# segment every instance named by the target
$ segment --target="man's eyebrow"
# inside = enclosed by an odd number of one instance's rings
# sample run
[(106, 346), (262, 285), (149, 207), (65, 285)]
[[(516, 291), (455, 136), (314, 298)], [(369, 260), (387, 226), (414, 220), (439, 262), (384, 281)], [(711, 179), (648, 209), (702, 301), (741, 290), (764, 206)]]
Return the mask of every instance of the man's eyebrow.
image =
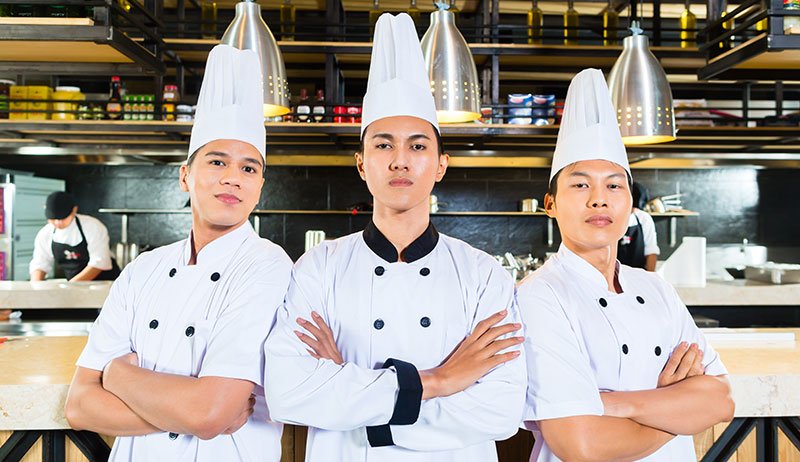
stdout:
[(383, 138), (391, 141), (395, 140), (393, 135), (389, 133), (381, 132), (382, 133), (377, 133), (371, 136), (372, 139), (377, 138)]

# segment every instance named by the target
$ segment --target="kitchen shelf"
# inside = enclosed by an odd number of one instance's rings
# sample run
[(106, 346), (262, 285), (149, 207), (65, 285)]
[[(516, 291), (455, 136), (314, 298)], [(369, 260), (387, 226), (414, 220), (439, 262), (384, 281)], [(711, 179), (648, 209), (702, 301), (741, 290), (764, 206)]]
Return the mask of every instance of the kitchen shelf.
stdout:
[[(2, 17), (0, 21), (0, 70), (18, 73), (48, 73), (84, 75), (89, 72), (103, 74), (139, 75), (143, 73), (152, 74), (163, 74), (166, 68), (164, 62), (155, 54), (131, 38), (114, 25), (98, 23), (89, 18), (28, 18)], [(136, 20), (144, 29), (145, 25)]]
[[(580, 45), (572, 46), (549, 44), (512, 44), (468, 43), (478, 68), (489, 65), (489, 57), (499, 56), (500, 79), (512, 78), (519, 79), (519, 72), (527, 77), (556, 72), (560, 74), (559, 80), (569, 81), (575, 72), (587, 67), (602, 68), (609, 72), (622, 50), (621, 46)], [(291, 78), (292, 68), (306, 70), (311, 66), (324, 71), (327, 55), (333, 55), (345, 78), (366, 78), (368, 74), (369, 60), (372, 48), (371, 42), (277, 41)], [(164, 38), (164, 47), (180, 59), (185, 67), (203, 69), (208, 53), (219, 42), (215, 40), (199, 39)], [(697, 69), (706, 63), (698, 48), (662, 47), (650, 47), (669, 73), (695, 74)]]
[[(150, 164), (179, 163), (185, 161), (192, 122), (121, 121), (0, 120), (0, 156), (7, 164), (31, 162), (32, 156), (54, 163), (127, 163)], [(680, 127), (678, 139), (671, 143), (627, 148), (633, 168), (682, 168), (745, 165), (788, 168), (800, 167), (800, 144), (797, 140), (798, 127)], [(549, 168), (559, 126), (543, 126), (500, 124), (453, 124), (441, 126), (446, 150), (451, 154), (451, 165), (455, 167), (498, 167)], [(353, 153), (359, 148), (360, 125), (351, 123), (267, 123), (267, 165), (308, 166), (353, 166)]]

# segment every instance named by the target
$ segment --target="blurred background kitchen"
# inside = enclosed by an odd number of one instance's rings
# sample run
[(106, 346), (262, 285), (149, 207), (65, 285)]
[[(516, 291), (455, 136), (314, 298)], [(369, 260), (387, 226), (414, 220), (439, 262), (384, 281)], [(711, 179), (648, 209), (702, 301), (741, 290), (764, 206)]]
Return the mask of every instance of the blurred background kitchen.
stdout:
[[(100, 219), (108, 229), (112, 254), (122, 267), (141, 252), (185, 238), (191, 226), (186, 194), (178, 190), (178, 168), (185, 157), (195, 104), (208, 50), (239, 32), (259, 46), (265, 85), (267, 156), (266, 183), (252, 222), (261, 235), (284, 247), (294, 260), (315, 243), (362, 230), (370, 218), (371, 198), (351, 158), (358, 145), (360, 105), (368, 74), (371, 28), (381, 12), (407, 12), (415, 19), (427, 61), (466, 65), (431, 67), (432, 90), (441, 116), (454, 123), (442, 124), (443, 141), (452, 164), (430, 198), (432, 221), (440, 232), (463, 240), (495, 256), (518, 280), (539, 266), (560, 246), (558, 227), (541, 210), (566, 89), (573, 74), (586, 67), (601, 68), (609, 78), (635, 180), (646, 187), (659, 250), (657, 270), (675, 285), (699, 325), (785, 345), (788, 360), (800, 364), (794, 329), (800, 327), (800, 141), (800, 2), (793, 0), (604, 0), (580, 1), (452, 0), (436, 5), (408, 0), (292, 0), (249, 2), (194, 0), (144, 0), (31, 2), (0, 0), (0, 307), (12, 320), (0, 322), (0, 369), (21, 363), (11, 339), (72, 335), (83, 340), (109, 288), (109, 283), (26, 282), (35, 234), (45, 223), (44, 202), (49, 192), (71, 192), (83, 213)], [(43, 424), (30, 425), (30, 416), (21, 411), (17, 421), (1, 421), (0, 459), (63, 447), (63, 414)], [(780, 430), (755, 432), (731, 451), (741, 460), (800, 460), (798, 422)], [(770, 403), (780, 402), (783, 410), (746, 413), (739, 417), (777, 429), (780, 418), (800, 415), (800, 403), (777, 392)], [(696, 438), (699, 456), (725, 461), (719, 449), (735, 429), (718, 428)], [(530, 437), (524, 432), (501, 446), (501, 460), (528, 460)], [(287, 428), (285, 460), (302, 460), (302, 428)], [(53, 379), (54, 410), (72, 369)], [(71, 365), (81, 345), (78, 339), (59, 364)], [(730, 359), (733, 373), (760, 375), (762, 370), (752, 371)], [(743, 388), (737, 406), (746, 410), (745, 397), (761, 395)], [(647, 41), (632, 40), (630, 27), (647, 35)], [(730, 350), (743, 355), (764, 343)], [(788, 380), (800, 380), (800, 372), (787, 368)], [(437, 37), (449, 38), (448, 46), (438, 46)], [(742, 334), (741, 328), (769, 328)]]

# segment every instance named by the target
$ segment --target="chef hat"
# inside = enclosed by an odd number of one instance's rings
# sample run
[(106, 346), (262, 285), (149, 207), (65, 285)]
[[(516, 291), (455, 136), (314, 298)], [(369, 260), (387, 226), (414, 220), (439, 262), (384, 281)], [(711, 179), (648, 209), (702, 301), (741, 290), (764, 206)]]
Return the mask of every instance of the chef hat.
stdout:
[(375, 28), (367, 88), (363, 101), (361, 131), (361, 137), (368, 125), (377, 120), (394, 116), (414, 116), (430, 122), (439, 131), (435, 106), (418, 36), (412, 19), (406, 13), (401, 13), (396, 16), (386, 13), (378, 19)]
[(620, 165), (631, 175), (627, 155), (618, 125), (617, 119), (606, 82), (602, 72), (596, 69), (585, 69), (576, 75), (569, 86), (552, 162), (550, 180), (563, 168), (575, 162), (589, 160), (606, 160)]
[(251, 50), (241, 50), (228, 45), (220, 44), (213, 48), (209, 55), (198, 100), (194, 123), (191, 134), (189, 156), (209, 142), (221, 139), (230, 139), (249, 143), (257, 149), (265, 159), (265, 132), (263, 110), (263, 90), (261, 70), (257, 54)]

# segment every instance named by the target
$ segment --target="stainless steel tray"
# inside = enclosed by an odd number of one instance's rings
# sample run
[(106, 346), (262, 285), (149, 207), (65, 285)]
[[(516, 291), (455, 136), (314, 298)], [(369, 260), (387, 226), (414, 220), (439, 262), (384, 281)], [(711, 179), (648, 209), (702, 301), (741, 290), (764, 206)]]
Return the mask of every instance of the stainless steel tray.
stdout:
[(767, 262), (766, 264), (752, 266), (748, 265), (745, 269), (745, 278), (747, 279), (775, 284), (787, 284), (800, 283), (800, 265), (794, 264), (787, 264)]

